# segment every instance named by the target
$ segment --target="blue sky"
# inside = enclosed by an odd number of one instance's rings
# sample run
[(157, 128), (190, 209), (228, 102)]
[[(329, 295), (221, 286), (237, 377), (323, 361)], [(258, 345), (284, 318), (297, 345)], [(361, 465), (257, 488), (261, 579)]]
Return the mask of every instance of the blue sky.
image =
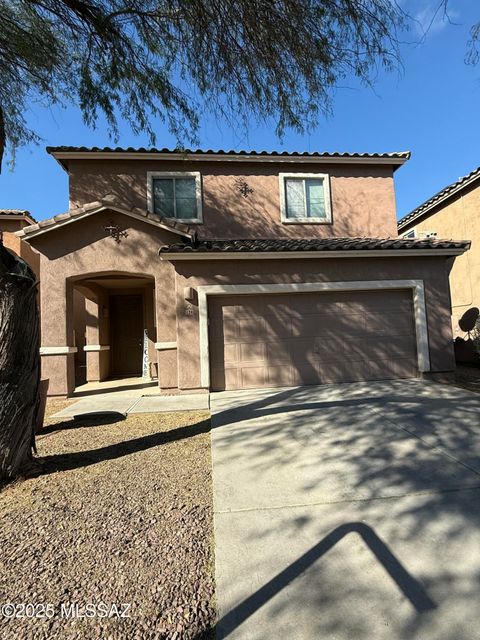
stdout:
[[(337, 91), (334, 97), (333, 116), (319, 121), (318, 126), (306, 136), (288, 132), (282, 141), (277, 140), (272, 125), (257, 126), (253, 123), (249, 131), (234, 131), (226, 124), (207, 117), (202, 124), (199, 146), (203, 148), (329, 151), (385, 151), (410, 150), (413, 158), (396, 173), (397, 210), (399, 218), (439, 190), (480, 165), (480, 66), (467, 66), (464, 61), (470, 26), (480, 20), (479, 0), (450, 0), (450, 22), (437, 14), (426, 36), (422, 37), (422, 29), (429, 25), (440, 0), (404, 0), (403, 4), (419, 22), (404, 38), (406, 43), (402, 46), (403, 69), (401, 73), (380, 73), (373, 89), (359, 86), (353, 79), (345, 81), (346, 88)], [(68, 183), (66, 174), (45, 151), (45, 145), (74, 145), (101, 146), (113, 144), (101, 122), (94, 132), (83, 125), (79, 110), (73, 106), (64, 110), (35, 108), (28, 115), (28, 120), (45, 141), (39, 146), (33, 146), (19, 150), (14, 173), (5, 168), (0, 177), (0, 208), (18, 208), (30, 210), (38, 219), (46, 218), (68, 209)], [(146, 137), (134, 136), (127, 127), (122, 127), (118, 146), (149, 146)], [(175, 139), (159, 124), (157, 146), (175, 146)]]

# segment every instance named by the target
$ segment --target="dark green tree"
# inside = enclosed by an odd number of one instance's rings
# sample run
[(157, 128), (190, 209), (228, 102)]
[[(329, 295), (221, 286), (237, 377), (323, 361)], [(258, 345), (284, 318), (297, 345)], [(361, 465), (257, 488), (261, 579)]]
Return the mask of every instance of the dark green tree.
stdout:
[(18, 147), (39, 140), (38, 133), (27, 124), (26, 112), (34, 104), (77, 104), (87, 125), (94, 126), (100, 113), (105, 114), (113, 139), (117, 137), (119, 120), (126, 119), (135, 133), (145, 132), (154, 145), (156, 119), (164, 120), (179, 142), (195, 143), (201, 114), (206, 105), (215, 114), (246, 125), (253, 114), (257, 119), (274, 118), (278, 134), (289, 128), (304, 132), (318, 115), (330, 111), (332, 91), (346, 77), (352, 74), (367, 84), (371, 81), (377, 66), (394, 67), (398, 61), (397, 32), (405, 17), (395, 0), (0, 0), (0, 166), (5, 150), (12, 158)]

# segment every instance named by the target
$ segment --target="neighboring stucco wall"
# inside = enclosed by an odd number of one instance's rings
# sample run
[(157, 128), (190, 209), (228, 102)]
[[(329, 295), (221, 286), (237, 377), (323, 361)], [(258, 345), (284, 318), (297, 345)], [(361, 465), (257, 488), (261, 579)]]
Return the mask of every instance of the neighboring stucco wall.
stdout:
[[(147, 208), (147, 171), (200, 171), (202, 176), (203, 210), (204, 224), (197, 227), (200, 238), (298, 237), (366, 236), (377, 237), (397, 236), (393, 174), (391, 166), (384, 165), (264, 163), (143, 161), (93, 160), (70, 161), (70, 207), (76, 207), (111, 194), (115, 195), (119, 202), (131, 207)], [(280, 216), (279, 172), (318, 173), (329, 173), (332, 203), (332, 224), (282, 224)], [(252, 191), (246, 198), (239, 192), (238, 181), (246, 181)]]
[[(473, 307), (480, 307), (480, 183), (477, 186), (461, 194), (436, 210), (430, 215), (416, 224), (412, 224), (409, 229), (414, 228), (417, 237), (426, 232), (436, 232), (438, 239), (472, 240), (471, 249), (461, 256), (457, 257), (450, 274), (450, 282), (452, 305), (452, 320), (454, 337), (466, 335), (458, 325), (458, 321), (466, 311)], [(401, 229), (403, 233), (408, 229)]]
[(13, 220), (0, 219), (0, 229), (3, 233), (3, 242), (4, 246), (23, 258), (31, 267), (38, 278), (40, 271), (40, 257), (37, 253), (33, 251), (30, 245), (16, 236), (14, 233), (29, 225), (26, 221), (21, 219), (11, 219)]

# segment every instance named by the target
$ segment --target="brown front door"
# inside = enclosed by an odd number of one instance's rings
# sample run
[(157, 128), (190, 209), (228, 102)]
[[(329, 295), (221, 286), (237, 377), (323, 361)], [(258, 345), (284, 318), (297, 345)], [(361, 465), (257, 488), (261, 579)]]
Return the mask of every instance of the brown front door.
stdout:
[(143, 300), (141, 295), (115, 295), (110, 297), (110, 329), (111, 359), (111, 376), (138, 376), (142, 374), (143, 341)]

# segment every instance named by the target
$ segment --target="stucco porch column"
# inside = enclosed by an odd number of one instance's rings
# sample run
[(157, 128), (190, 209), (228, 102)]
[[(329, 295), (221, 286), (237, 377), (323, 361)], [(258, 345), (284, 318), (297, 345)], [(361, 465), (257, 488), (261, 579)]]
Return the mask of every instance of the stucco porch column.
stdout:
[(86, 364), (87, 382), (96, 382), (104, 380), (108, 377), (110, 366), (110, 356), (108, 312), (108, 297), (104, 292), (98, 291), (95, 297), (86, 297), (86, 343), (85, 347), (86, 355)]
[(42, 282), (40, 299), (41, 303), (41, 353), (42, 377), (49, 379), (49, 395), (60, 396), (66, 396), (73, 392), (75, 385), (75, 376), (74, 355), (77, 349), (74, 345), (73, 326), (73, 288), (67, 281), (56, 274), (48, 274), (48, 268), (44, 269), (42, 264)]
[(155, 301), (156, 323), (156, 341), (155, 345), (157, 356), (158, 384), (161, 390), (173, 390), (178, 389), (177, 337), (176, 328), (176, 314), (175, 285), (174, 278), (171, 278), (171, 286), (166, 287), (164, 282), (168, 281), (167, 270), (171, 270), (171, 266), (167, 264), (160, 264), (161, 273), (155, 277)]

